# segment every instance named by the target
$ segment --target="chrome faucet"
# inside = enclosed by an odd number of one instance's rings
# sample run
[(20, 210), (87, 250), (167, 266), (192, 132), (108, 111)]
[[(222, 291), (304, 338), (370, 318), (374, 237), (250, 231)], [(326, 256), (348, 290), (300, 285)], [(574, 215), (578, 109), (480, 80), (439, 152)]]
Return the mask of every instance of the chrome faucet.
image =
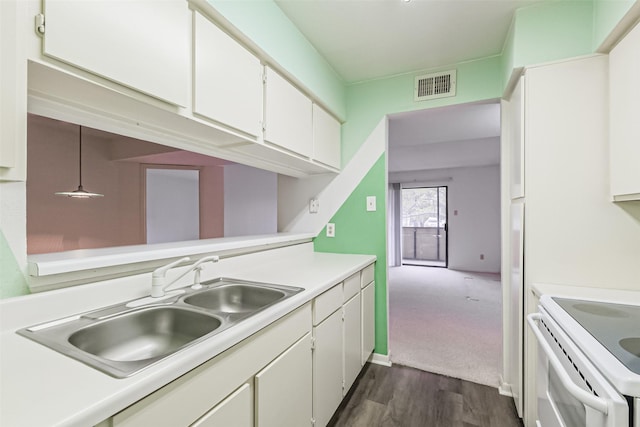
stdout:
[(166, 289), (189, 273), (195, 271), (194, 283), (192, 286), (193, 289), (198, 289), (202, 287), (200, 283), (200, 273), (203, 268), (202, 264), (206, 262), (215, 262), (219, 261), (219, 256), (209, 256), (200, 259), (187, 270), (172, 281), (166, 283), (166, 274), (168, 270), (182, 263), (190, 260), (190, 257), (185, 257), (161, 267), (160, 267), (153, 271), (152, 278), (151, 297), (156, 298), (164, 296)]

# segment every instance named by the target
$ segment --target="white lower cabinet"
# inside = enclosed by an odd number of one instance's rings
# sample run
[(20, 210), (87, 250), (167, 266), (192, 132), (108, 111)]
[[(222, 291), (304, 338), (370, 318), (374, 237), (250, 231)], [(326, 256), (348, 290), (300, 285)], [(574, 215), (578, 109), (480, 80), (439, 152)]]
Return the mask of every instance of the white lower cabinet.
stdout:
[(343, 323), (341, 310), (337, 310), (313, 329), (314, 346), (313, 359), (313, 415), (316, 426), (326, 426), (342, 400), (343, 394), (343, 370), (342, 365), (343, 351), (342, 328)]
[(342, 336), (344, 345), (343, 361), (344, 373), (344, 385), (343, 396), (347, 393), (353, 384), (359, 373), (362, 367), (361, 360), (361, 296), (359, 292), (358, 294), (345, 303), (343, 307), (343, 332)]
[[(297, 427), (311, 425), (311, 304), (306, 304), (286, 316), (132, 405), (99, 425), (101, 427), (112, 426), (116, 427), (167, 426), (178, 427), (195, 426), (261, 426)], [(249, 406), (243, 386), (254, 384), (254, 389), (249, 387)], [(234, 425), (226, 421), (233, 419)], [(210, 414), (212, 421), (206, 419)], [(247, 425), (247, 413), (250, 414)]]
[(297, 427), (310, 425), (312, 414), (312, 374), (311, 351), (311, 334), (306, 335), (255, 376), (256, 397), (255, 414), (255, 427)]
[(374, 351), (375, 343), (375, 282), (372, 282), (364, 288), (361, 293), (361, 300), (362, 308), (361, 312), (362, 316), (362, 341), (361, 362), (363, 366)]
[(133, 427), (163, 425), (175, 427), (323, 427), (327, 425), (346, 394), (354, 383), (374, 347), (374, 299), (373, 266), (370, 265), (319, 295), (313, 300), (149, 395), (99, 424), (98, 427)]
[[(363, 342), (373, 351), (373, 319), (363, 318), (364, 312), (368, 316), (373, 314), (373, 301), (369, 295), (374, 286), (366, 287), (367, 292), (366, 297), (361, 287), (363, 276), (367, 281), (373, 271), (372, 267), (368, 267), (347, 278), (341, 283), (324, 292), (313, 300), (313, 335), (314, 341), (313, 364), (313, 418), (315, 427), (323, 427), (328, 424), (343, 398), (355, 382), (363, 366)], [(363, 333), (367, 338), (363, 340)]]
[(218, 427), (222, 426), (229, 427), (249, 427), (253, 426), (253, 398), (252, 387), (248, 384), (244, 384), (235, 392), (193, 424), (192, 427)]

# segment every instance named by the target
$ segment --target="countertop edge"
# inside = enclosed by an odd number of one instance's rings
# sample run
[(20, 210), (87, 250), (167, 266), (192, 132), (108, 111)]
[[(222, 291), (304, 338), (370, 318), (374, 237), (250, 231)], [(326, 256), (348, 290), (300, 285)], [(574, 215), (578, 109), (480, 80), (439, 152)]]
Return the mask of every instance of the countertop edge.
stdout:
[[(96, 424), (120, 411), (237, 344), (309, 302), (314, 298), (351, 275), (376, 261), (376, 257), (372, 255), (315, 254), (311, 259), (302, 262), (302, 266), (312, 267), (324, 271), (318, 264), (329, 263), (340, 260), (340, 267), (335, 268), (313, 284), (307, 284), (304, 291), (240, 324), (230, 333), (212, 337), (149, 368), (132, 377), (123, 380), (112, 378), (97, 377), (97, 375), (107, 376), (77, 362), (63, 360), (61, 364), (72, 366), (77, 375), (99, 379), (104, 386), (105, 392), (98, 391), (93, 395), (95, 404), (83, 407), (74, 412), (70, 410), (66, 412), (66, 416), (60, 413), (58, 418), (50, 421), (47, 425), (83, 426)], [(14, 329), (2, 331), (2, 341), (16, 342), (17, 336)], [(40, 348), (35, 347), (37, 353), (48, 352), (44, 359), (66, 357), (44, 347)], [(286, 280), (282, 280), (279, 284), (290, 285), (296, 274), (289, 274)], [(9, 426), (19, 415), (14, 413), (14, 418), (1, 417)], [(278, 274), (272, 273), (270, 283), (279, 283), (272, 278)], [(3, 394), (6, 399), (8, 388), (5, 384)], [(32, 342), (26, 345), (40, 345)], [(254, 277), (244, 277), (249, 281)]]

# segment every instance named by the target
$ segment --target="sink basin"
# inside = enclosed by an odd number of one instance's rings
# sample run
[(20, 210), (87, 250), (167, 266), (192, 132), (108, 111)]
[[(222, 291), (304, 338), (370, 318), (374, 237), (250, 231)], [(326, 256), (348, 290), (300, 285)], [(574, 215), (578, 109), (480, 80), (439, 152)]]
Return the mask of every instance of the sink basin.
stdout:
[(202, 283), (203, 288), (198, 291), (185, 286), (182, 295), (140, 306), (129, 305), (137, 300), (115, 305), (21, 329), (17, 333), (58, 352), (117, 378), (126, 378), (184, 349), (233, 327), (242, 320), (303, 290), (299, 288), (219, 278)]
[(227, 328), (229, 324), (213, 314), (182, 305), (151, 305), (135, 309), (128, 309), (125, 304), (121, 304), (92, 312), (61, 319), (17, 331), (17, 333), (117, 378), (125, 378), (183, 349)]
[(185, 303), (210, 310), (228, 313), (239, 313), (254, 312), (266, 307), (284, 298), (287, 294), (282, 290), (247, 284), (224, 284), (219, 286), (190, 295), (183, 299)]
[(215, 330), (221, 326), (221, 321), (215, 317), (200, 313), (175, 307), (168, 306), (144, 309), (121, 315), (83, 328), (71, 334), (68, 339), (69, 343), (81, 350), (107, 360), (125, 362), (151, 359), (171, 354), (191, 342)]

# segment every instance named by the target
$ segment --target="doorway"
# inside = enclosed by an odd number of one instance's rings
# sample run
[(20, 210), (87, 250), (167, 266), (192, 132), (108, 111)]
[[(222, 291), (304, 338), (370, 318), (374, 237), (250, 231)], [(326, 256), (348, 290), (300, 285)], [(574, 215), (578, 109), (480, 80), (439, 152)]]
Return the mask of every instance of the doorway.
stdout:
[(501, 196), (500, 105), (495, 101), (399, 113), (389, 116), (387, 141), (388, 159), (389, 278), (388, 282), (390, 362), (498, 388), (501, 384), (503, 368), (501, 253)]
[(402, 208), (402, 265), (410, 265), (447, 268), (448, 264), (448, 237), (447, 214), (448, 186), (443, 186), (429, 187), (403, 188), (401, 200)]
[(147, 166), (143, 168), (145, 173), (144, 179), (146, 236), (146, 243), (162, 243), (179, 241), (196, 240), (200, 239), (200, 173), (199, 169), (176, 167), (155, 167)]

